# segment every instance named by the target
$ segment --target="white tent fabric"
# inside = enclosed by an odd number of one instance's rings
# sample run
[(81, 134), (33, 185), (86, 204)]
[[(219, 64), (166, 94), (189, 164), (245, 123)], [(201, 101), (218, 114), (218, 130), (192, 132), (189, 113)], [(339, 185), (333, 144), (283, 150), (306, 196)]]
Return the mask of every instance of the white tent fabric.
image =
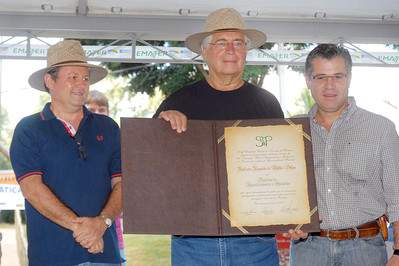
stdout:
[(254, 0), (250, 1), (236, 0), (227, 1), (223, 0), (202, 1), (182, 0), (137, 0), (133, 1), (111, 0), (6, 0), (0, 0), (0, 35), (5, 36), (67, 37), (80, 38), (112, 39), (173, 40), (183, 40), (187, 35), (201, 30), (206, 15), (217, 8), (228, 7), (236, 8), (246, 19), (248, 26), (262, 30), (267, 33), (269, 42), (330, 42), (342, 39), (352, 43), (399, 43), (399, 0), (337, 0), (331, 1), (321, 0)]

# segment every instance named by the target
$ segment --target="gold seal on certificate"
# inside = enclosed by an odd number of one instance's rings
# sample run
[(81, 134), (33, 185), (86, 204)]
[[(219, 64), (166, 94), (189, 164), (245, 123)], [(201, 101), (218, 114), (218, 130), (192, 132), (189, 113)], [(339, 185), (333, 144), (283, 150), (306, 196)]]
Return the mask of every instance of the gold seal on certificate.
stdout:
[(308, 197), (306, 161), (304, 154), (304, 142), (302, 124), (297, 125), (274, 125), (250, 127), (229, 127), (225, 128), (226, 163), (228, 184), (228, 198), (231, 221), (231, 226), (263, 226), (272, 225), (305, 224), (310, 223), (309, 213), (310, 209)]

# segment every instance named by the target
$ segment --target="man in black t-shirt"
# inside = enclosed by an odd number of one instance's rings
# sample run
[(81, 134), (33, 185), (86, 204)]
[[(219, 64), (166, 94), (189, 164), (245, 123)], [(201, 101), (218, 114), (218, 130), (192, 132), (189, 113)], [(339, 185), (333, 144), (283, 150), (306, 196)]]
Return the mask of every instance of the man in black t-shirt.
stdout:
[[(277, 99), (267, 91), (245, 82), (242, 78), (248, 49), (260, 47), (266, 40), (265, 34), (257, 30), (251, 29), (246, 29), (242, 17), (236, 10), (229, 8), (224, 8), (213, 12), (208, 16), (204, 32), (194, 34), (189, 36), (186, 40), (187, 47), (202, 56), (209, 68), (209, 74), (206, 79), (187, 86), (174, 93), (161, 104), (154, 116), (170, 122), (172, 128), (180, 133), (187, 130), (187, 119), (218, 120), (283, 118), (283, 113)], [(185, 265), (279, 265), (275, 239), (269, 236), (200, 237), (178, 236), (172, 238), (172, 266)]]

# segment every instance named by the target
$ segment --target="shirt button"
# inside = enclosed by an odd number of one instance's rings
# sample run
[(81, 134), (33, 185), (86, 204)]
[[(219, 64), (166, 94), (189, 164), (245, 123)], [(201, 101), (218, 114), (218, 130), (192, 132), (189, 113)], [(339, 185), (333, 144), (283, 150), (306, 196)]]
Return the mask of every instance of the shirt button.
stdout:
[(327, 167), (326, 170), (329, 171), (330, 169), (330, 167)]
[(326, 190), (329, 192), (327, 193), (331, 193), (331, 189)]

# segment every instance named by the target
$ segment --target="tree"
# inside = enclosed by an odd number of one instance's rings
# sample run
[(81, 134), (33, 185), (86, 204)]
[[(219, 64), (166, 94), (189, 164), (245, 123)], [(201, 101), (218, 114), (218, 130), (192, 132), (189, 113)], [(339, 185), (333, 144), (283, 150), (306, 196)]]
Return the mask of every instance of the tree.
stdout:
[(11, 167), (10, 161), (9, 158), (8, 144), (10, 137), (10, 133), (7, 129), (6, 131), (6, 126), (8, 123), (8, 116), (5, 110), (4, 109), (0, 110), (0, 169), (10, 169)]
[[(112, 71), (111, 74), (115, 76), (122, 76), (129, 77), (130, 79), (127, 89), (131, 93), (144, 92), (154, 96), (155, 89), (158, 87), (163, 94), (168, 95), (190, 83), (200, 80), (204, 78), (204, 70), (202, 65), (192, 64), (152, 64), (118, 63), (104, 63), (105, 66)], [(244, 74), (244, 79), (256, 85), (261, 85), (264, 77), (268, 73), (272, 66), (246, 66)], [(167, 46), (180, 47), (184, 45), (184, 43), (175, 41), (170, 42), (160, 41), (154, 41), (150, 44), (157, 46)], [(264, 48), (269, 49), (274, 45), (269, 43)], [(85, 44), (86, 40), (81, 42)], [(98, 43), (103, 44), (100, 40)]]
[(290, 113), (288, 114), (289, 116), (302, 115), (306, 115), (314, 104), (315, 103), (313, 97), (312, 97), (309, 89), (307, 88), (303, 88), (299, 97), (297, 97), (295, 101), (295, 105), (297, 108), (297, 109), (294, 113)]
[[(127, 63), (103, 63), (111, 72), (114, 77), (121, 76), (130, 78), (126, 88), (132, 95), (139, 92), (154, 95), (155, 89), (158, 87), (163, 94), (168, 95), (184, 86), (204, 78), (202, 65), (184, 64), (149, 64)], [(267, 65), (259, 65), (255, 66), (246, 66), (243, 77), (247, 81), (258, 86), (262, 85), (264, 77), (273, 69), (273, 66)], [(165, 46), (180, 47), (184, 46), (184, 42), (172, 41), (147, 41), (156, 46)], [(102, 45), (109, 44), (111, 40), (81, 40), (83, 45)], [(309, 44), (300, 44), (284, 44), (284, 48), (293, 49), (302, 49), (309, 46)], [(276, 44), (272, 43), (267, 43), (260, 48), (265, 49), (270, 49)], [(303, 71), (303, 68), (291, 67), (296, 71)]]

